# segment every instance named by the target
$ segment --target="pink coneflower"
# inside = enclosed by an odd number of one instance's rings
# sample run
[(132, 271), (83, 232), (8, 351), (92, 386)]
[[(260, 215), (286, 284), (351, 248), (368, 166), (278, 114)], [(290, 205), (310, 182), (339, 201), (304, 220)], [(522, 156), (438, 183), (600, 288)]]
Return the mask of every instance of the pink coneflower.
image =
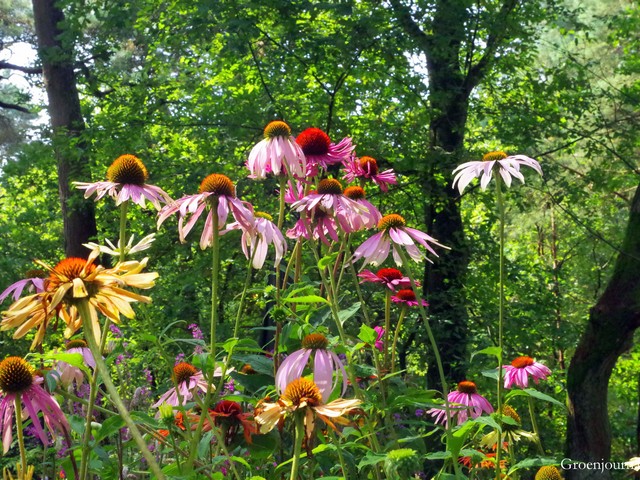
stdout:
[(164, 207), (160, 212), (158, 218), (158, 228), (170, 215), (178, 213), (179, 217), (178, 228), (180, 241), (184, 242), (195, 223), (205, 210), (209, 210), (200, 240), (200, 248), (204, 249), (211, 245), (213, 234), (213, 214), (211, 207), (217, 203), (217, 209), (219, 229), (224, 229), (230, 211), (238, 223), (244, 228), (249, 229), (254, 227), (255, 220), (251, 208), (246, 206), (236, 197), (234, 184), (227, 176), (215, 173), (206, 177), (201, 183), (198, 194), (185, 196)]
[(352, 143), (350, 138), (345, 137), (337, 144), (332, 143), (329, 136), (321, 129), (312, 127), (305, 130), (298, 135), (295, 142), (300, 146), (307, 160), (307, 177), (315, 177), (318, 173), (320, 167), (326, 170), (328, 166), (337, 164), (347, 160), (351, 155), (355, 147)]
[(473, 161), (464, 163), (458, 166), (453, 172), (455, 176), (453, 182), (453, 188), (457, 187), (460, 193), (460, 195), (473, 178), (480, 177), (480, 185), (482, 190), (485, 190), (492, 177), (494, 169), (498, 171), (507, 187), (511, 187), (512, 177), (519, 179), (524, 184), (524, 177), (520, 172), (520, 166), (523, 165), (531, 167), (541, 175), (543, 175), (540, 165), (537, 161), (529, 157), (522, 155), (507, 156), (506, 152), (500, 151), (495, 151), (484, 155), (482, 161)]
[(285, 191), (284, 200), (287, 203), (291, 204), (297, 201), (302, 199), (304, 196), (304, 192), (305, 188), (304, 183), (295, 181), (293, 185), (291, 181), (287, 181), (287, 187)]
[(242, 248), (247, 259), (252, 259), (252, 267), (259, 270), (264, 264), (268, 249), (268, 245), (273, 244), (276, 252), (275, 265), (277, 267), (287, 250), (287, 246), (285, 238), (275, 224), (273, 223), (272, 218), (269, 214), (262, 212), (254, 212), (255, 220), (253, 227), (250, 229), (244, 229), (237, 221), (229, 225), (227, 229), (242, 229)]
[(368, 213), (352, 217), (354, 221), (354, 227), (358, 230), (374, 228), (382, 217), (382, 216), (378, 209), (365, 198), (365, 193), (364, 189), (358, 186), (351, 186), (344, 189), (344, 196), (367, 208)]
[(357, 158), (354, 156), (342, 163), (346, 173), (343, 177), (347, 182), (351, 182), (357, 179), (364, 181), (369, 180), (379, 186), (382, 191), (387, 192), (389, 184), (397, 185), (397, 180), (394, 172), (391, 168), (380, 173), (377, 161), (373, 158), (368, 156)]
[(7, 454), (12, 442), (12, 430), (14, 414), (17, 402), (21, 402), (21, 409), (24, 417), (30, 418), (37, 436), (44, 445), (49, 445), (49, 441), (40, 421), (38, 414), (42, 413), (45, 425), (54, 438), (56, 432), (67, 434), (70, 430), (69, 424), (54, 397), (45, 391), (40, 385), (43, 381), (42, 377), (35, 377), (31, 366), (23, 359), (19, 357), (8, 357), (0, 363), (0, 431), (3, 447), (3, 454)]
[(331, 241), (339, 242), (338, 227), (333, 217), (316, 207), (309, 217), (303, 217), (298, 220), (291, 229), (288, 230), (286, 234), (288, 238), (296, 239), (301, 237), (309, 240), (311, 237), (315, 240), (320, 239), (325, 245), (330, 245)]
[[(490, 403), (482, 396), (477, 393), (476, 383), (466, 380), (459, 383), (456, 390), (449, 393), (447, 398), (449, 403), (451, 404), (450, 411), (451, 418), (457, 415), (458, 419), (458, 425), (462, 424), (468, 419), (469, 415), (474, 419), (485, 413), (492, 413), (494, 410)], [(441, 423), (446, 424), (446, 410), (442, 408), (432, 408), (426, 412), (435, 417), (435, 423)]]
[(292, 209), (299, 212), (306, 211), (308, 216), (317, 208), (325, 212), (334, 218), (340, 226), (343, 231), (347, 233), (353, 232), (358, 230), (358, 226), (366, 222), (370, 214), (367, 208), (361, 204), (344, 196), (342, 186), (338, 180), (332, 179), (324, 179), (319, 182), (317, 192), (313, 192), (307, 195), (302, 199), (292, 204)]
[[(301, 377), (303, 372), (312, 353), (314, 354), (314, 363), (313, 372), (314, 382), (322, 392), (322, 398), (325, 403), (337, 385), (339, 373), (341, 373), (343, 383), (342, 394), (346, 391), (347, 383), (347, 376), (344, 366), (339, 358), (334, 352), (327, 350), (328, 342), (327, 338), (321, 334), (314, 333), (306, 336), (302, 342), (302, 348), (289, 355), (281, 364), (276, 374), (275, 381), (279, 394), (282, 394), (291, 382)], [(337, 374), (334, 380), (334, 370)]]
[[(57, 361), (55, 370), (57, 371), (60, 383), (64, 386), (68, 388), (74, 381), (77, 387), (83, 384), (86, 377), (80, 368), (73, 366), (63, 361)], [(92, 353), (84, 340), (76, 339), (75, 340), (71, 340), (67, 343), (65, 353), (72, 354), (76, 353), (82, 355), (84, 364), (92, 369), (96, 369), (96, 363)]]
[[(165, 393), (160, 398), (152, 407), (157, 408), (164, 403), (169, 405), (176, 406), (186, 403), (192, 399), (194, 394), (198, 392), (206, 393), (208, 388), (208, 384), (202, 372), (197, 370), (192, 364), (182, 362), (175, 365), (173, 369), (173, 379), (176, 386)], [(217, 368), (216, 375), (220, 376), (221, 372)]]
[[(395, 303), (400, 303), (404, 304), (408, 306), (417, 306), (418, 304), (415, 293), (412, 289), (400, 289), (395, 295), (391, 296), (391, 300)], [(429, 304), (424, 300), (422, 300), (422, 305), (426, 307)]]
[(393, 257), (397, 265), (402, 265), (402, 261), (397, 250), (398, 246), (404, 247), (410, 257), (417, 262), (425, 258), (430, 261), (418, 248), (416, 243), (422, 246), (433, 255), (438, 256), (429, 243), (448, 249), (432, 237), (418, 230), (407, 227), (404, 218), (397, 214), (391, 214), (383, 217), (378, 224), (379, 232), (368, 239), (357, 248), (350, 261), (354, 262), (362, 258), (368, 263), (378, 265), (385, 261), (391, 248), (393, 252)]
[(6, 299), (9, 295), (13, 294), (12, 297), (14, 301), (17, 301), (26, 287), (31, 292), (39, 293), (44, 291), (44, 278), (47, 274), (41, 270), (31, 270), (26, 273), (26, 277), (27, 277), (12, 284), (3, 291), (0, 295), (0, 303)]
[(377, 337), (374, 345), (377, 350), (382, 351), (384, 346), (383, 337), (384, 339), (385, 330), (383, 327), (377, 326), (373, 328), (377, 334)]
[(398, 270), (394, 268), (383, 268), (374, 273), (369, 270), (364, 270), (357, 276), (363, 279), (359, 283), (370, 282), (383, 284), (393, 291), (396, 291), (396, 288), (404, 288), (412, 286), (409, 278), (405, 276)]
[(73, 182), (77, 189), (85, 190), (85, 199), (97, 192), (96, 202), (107, 194), (115, 200), (117, 205), (129, 200), (143, 207), (147, 200), (159, 211), (162, 204), (169, 204), (172, 200), (168, 194), (158, 187), (146, 184), (148, 177), (148, 172), (142, 161), (134, 155), (125, 154), (117, 158), (107, 170), (107, 181), (91, 183)]
[(536, 383), (539, 383), (539, 380), (544, 380), (551, 374), (551, 370), (544, 365), (534, 361), (531, 357), (525, 356), (520, 356), (513, 360), (510, 365), (504, 365), (505, 372), (504, 387), (510, 389), (515, 385), (521, 388), (527, 388), (529, 380), (528, 378), (530, 374)]
[(281, 121), (272, 121), (264, 129), (264, 139), (254, 146), (249, 155), (246, 165), (250, 172), (249, 178), (260, 179), (264, 178), (269, 174), (279, 175), (288, 173), (292, 176), (304, 179), (306, 170), (306, 162), (304, 153), (291, 134), (291, 129), (287, 124)]

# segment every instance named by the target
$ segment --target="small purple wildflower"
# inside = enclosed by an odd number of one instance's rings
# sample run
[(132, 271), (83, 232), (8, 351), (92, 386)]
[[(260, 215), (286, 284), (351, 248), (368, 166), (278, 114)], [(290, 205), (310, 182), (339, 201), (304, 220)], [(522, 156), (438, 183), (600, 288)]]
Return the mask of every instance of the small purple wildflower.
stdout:
[(112, 323), (109, 327), (112, 334), (117, 338), (121, 338), (123, 337), (123, 333), (122, 332), (118, 327), (118, 326)]
[(183, 363), (185, 358), (185, 354), (183, 353), (179, 353), (175, 358), (175, 365), (178, 365), (179, 363)]
[(189, 331), (190, 329), (194, 339), (198, 340), (202, 340), (205, 338), (204, 337), (203, 333), (198, 325), (194, 323), (193, 323), (188, 326)]

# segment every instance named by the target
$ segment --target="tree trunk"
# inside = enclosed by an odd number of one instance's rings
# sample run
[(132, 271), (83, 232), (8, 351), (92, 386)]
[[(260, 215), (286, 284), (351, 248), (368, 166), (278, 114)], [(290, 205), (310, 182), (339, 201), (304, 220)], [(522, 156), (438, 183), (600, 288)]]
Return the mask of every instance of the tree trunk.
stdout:
[[(632, 202), (629, 220), (623, 244), (615, 265), (613, 274), (603, 294), (591, 310), (588, 324), (570, 364), (567, 376), (569, 408), (567, 431), (567, 457), (579, 461), (610, 461), (611, 447), (611, 432), (607, 408), (607, 398), (608, 384), (612, 370), (619, 356), (632, 346), (634, 332), (640, 325), (640, 187), (638, 187)], [(572, 480), (611, 478), (609, 472), (597, 470), (567, 470), (567, 477)]]
[(88, 257), (89, 250), (81, 244), (88, 242), (97, 233), (93, 202), (85, 200), (81, 192), (69, 185), (72, 180), (88, 180), (90, 176), (85, 142), (82, 136), (85, 126), (81, 111), (73, 66), (72, 46), (69, 40), (63, 40), (59, 26), (64, 19), (63, 13), (56, 5), (55, 0), (33, 0), (34, 20), (48, 101), (48, 109), (51, 121), (54, 149), (57, 161), (59, 193), (63, 218), (64, 236), (64, 246), (67, 257)]

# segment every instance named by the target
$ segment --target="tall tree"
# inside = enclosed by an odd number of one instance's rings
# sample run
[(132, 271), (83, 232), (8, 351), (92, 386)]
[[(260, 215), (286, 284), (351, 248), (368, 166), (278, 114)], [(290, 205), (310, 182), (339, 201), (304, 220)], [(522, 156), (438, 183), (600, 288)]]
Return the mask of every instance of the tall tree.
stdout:
[[(424, 288), (430, 299), (430, 310), (435, 319), (434, 330), (440, 348), (448, 353), (445, 357), (445, 372), (450, 380), (459, 381), (465, 377), (468, 339), (468, 321), (464, 290), (465, 277), (468, 264), (468, 247), (465, 240), (457, 192), (451, 188), (451, 171), (464, 159), (464, 141), (471, 94), (483, 81), (501, 57), (516, 54), (516, 48), (506, 49), (508, 40), (522, 39), (526, 17), (517, 0), (505, 0), (501, 2), (487, 2), (486, 8), (478, 9), (472, 1), (437, 0), (426, 7), (418, 2), (410, 6), (399, 0), (390, 0), (400, 26), (418, 52), (426, 56), (429, 85), (429, 107), (431, 115), (429, 126), (429, 151), (426, 167), (416, 169), (424, 189), (425, 222), (431, 235), (452, 248), (425, 269)], [(437, 370), (431, 368), (428, 377), (430, 386), (438, 386)]]
[(90, 178), (87, 157), (87, 146), (82, 136), (85, 127), (75, 78), (73, 48), (68, 35), (64, 37), (61, 28), (65, 16), (55, 0), (33, 0), (34, 21), (47, 96), (55, 152), (57, 159), (58, 182), (64, 229), (65, 252), (67, 256), (86, 257), (89, 251), (82, 245), (97, 234), (93, 202), (85, 200), (81, 194), (70, 186), (70, 181)]

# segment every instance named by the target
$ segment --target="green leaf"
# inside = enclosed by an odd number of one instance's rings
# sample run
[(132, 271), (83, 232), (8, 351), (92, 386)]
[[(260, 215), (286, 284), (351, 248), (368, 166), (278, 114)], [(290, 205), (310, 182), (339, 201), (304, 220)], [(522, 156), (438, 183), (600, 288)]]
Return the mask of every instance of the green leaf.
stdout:
[(501, 358), (501, 351), (500, 347), (492, 346), (493, 347), (488, 347), (479, 351), (472, 353), (471, 357), (471, 361), (477, 355), (482, 354), (487, 355), (494, 356), (499, 359)]
[(452, 457), (452, 452), (448, 451), (437, 451), (439, 452), (434, 452), (429, 454), (425, 456), (426, 459), (433, 460), (444, 460)]
[(356, 302), (350, 307), (346, 309), (342, 310), (338, 312), (338, 318), (343, 326), (345, 322), (356, 314), (360, 308), (361, 304), (360, 302)]
[(364, 324), (362, 324), (359, 331), (358, 338), (367, 344), (374, 345), (377, 338), (377, 332), (372, 328)]
[(474, 419), (473, 418), (472, 422), (477, 424), (490, 426), (492, 428), (496, 430), (501, 431), (502, 430), (499, 425), (498, 423), (493, 417), (489, 416), (481, 416)]
[(124, 420), (119, 416), (113, 416), (106, 419), (102, 424), (102, 426), (95, 435), (95, 441), (98, 442), (103, 439), (117, 432), (117, 431), (125, 426)]
[(323, 269), (328, 267), (334, 264), (337, 258), (338, 258), (339, 252), (335, 252), (331, 254), (323, 257), (318, 261), (318, 267), (319, 269)]
[(551, 465), (558, 465), (559, 463), (557, 459), (546, 457), (537, 457), (533, 458), (528, 458), (519, 462), (510, 468), (508, 472), (508, 476), (520, 469), (527, 468), (539, 467)]
[(557, 405), (561, 407), (566, 408), (564, 404), (552, 397), (536, 390), (532, 388), (527, 388), (523, 390), (511, 390), (505, 398), (507, 399), (511, 398), (515, 396), (527, 396), (531, 397)]
[(282, 299), (283, 302), (290, 303), (323, 303), (328, 305), (330, 303), (326, 299), (320, 296), (316, 295), (305, 295), (307, 296), (293, 297), (289, 297)]
[(366, 457), (362, 458), (357, 467), (359, 471), (366, 466), (375, 465), (382, 462), (386, 459), (386, 455), (375, 454), (371, 452), (367, 452)]
[(45, 359), (60, 361), (64, 362), (83, 371), (86, 375), (91, 376), (91, 372), (84, 361), (83, 355), (79, 353), (73, 353), (60, 352), (56, 353), (48, 353), (44, 355)]

